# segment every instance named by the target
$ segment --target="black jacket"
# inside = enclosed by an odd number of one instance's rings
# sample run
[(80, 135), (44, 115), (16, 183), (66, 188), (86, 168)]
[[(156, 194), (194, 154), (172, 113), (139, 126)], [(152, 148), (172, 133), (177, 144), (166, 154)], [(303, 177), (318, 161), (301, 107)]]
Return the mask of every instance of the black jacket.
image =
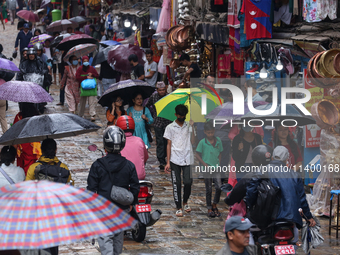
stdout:
[[(113, 154), (109, 153), (109, 154), (102, 158), (98, 159), (92, 164), (88, 177), (87, 182), (88, 184), (87, 189), (91, 191), (95, 192), (109, 200), (113, 202), (110, 196), (111, 192), (111, 189), (113, 185), (125, 188), (130, 190), (134, 196), (134, 200), (133, 205), (138, 203), (139, 182), (136, 170), (134, 164), (130, 161), (123, 157), (119, 154)], [(125, 209), (129, 208), (129, 206), (124, 206), (116, 203), (120, 208)]]
[[(244, 165), (250, 148), (250, 146), (248, 142), (247, 143), (239, 133), (233, 140), (232, 143), (232, 156), (235, 162), (235, 166), (238, 173), (240, 168), (240, 167)], [(254, 134), (255, 138), (252, 145), (253, 149), (258, 145), (262, 144), (262, 139), (260, 135), (255, 133)], [(238, 147), (240, 142), (243, 142), (243, 151), (238, 150)]]

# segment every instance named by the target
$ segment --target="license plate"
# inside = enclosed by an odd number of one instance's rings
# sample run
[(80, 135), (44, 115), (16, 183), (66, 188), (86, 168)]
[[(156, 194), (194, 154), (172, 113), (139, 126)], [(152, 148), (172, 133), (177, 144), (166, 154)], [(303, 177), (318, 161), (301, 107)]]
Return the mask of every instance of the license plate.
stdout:
[(278, 255), (295, 254), (295, 250), (293, 245), (279, 245), (281, 246), (277, 246), (273, 247), (275, 248), (275, 254)]
[(138, 213), (147, 212), (151, 212), (151, 205), (149, 204), (146, 204), (142, 205), (136, 205), (136, 212)]

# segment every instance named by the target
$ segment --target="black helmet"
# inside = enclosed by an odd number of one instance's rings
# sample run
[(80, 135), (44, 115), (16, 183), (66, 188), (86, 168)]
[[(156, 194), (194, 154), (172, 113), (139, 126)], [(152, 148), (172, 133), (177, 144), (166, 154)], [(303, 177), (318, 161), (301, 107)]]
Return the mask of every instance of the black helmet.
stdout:
[(108, 153), (118, 153), (124, 149), (126, 141), (126, 137), (124, 131), (120, 128), (116, 126), (109, 126), (104, 132), (103, 139), (103, 143), (104, 147)]
[(262, 165), (262, 166), (266, 165), (271, 161), (273, 150), (270, 146), (266, 145), (259, 145), (255, 147), (252, 152), (252, 161), (254, 166), (258, 166)]
[(29, 48), (27, 52), (27, 55), (36, 55), (36, 50), (33, 48)]
[(26, 47), (20, 52), (28, 51), (30, 49)]
[(43, 50), (43, 46), (42, 43), (36, 43), (34, 46), (34, 48), (36, 51), (39, 50)]

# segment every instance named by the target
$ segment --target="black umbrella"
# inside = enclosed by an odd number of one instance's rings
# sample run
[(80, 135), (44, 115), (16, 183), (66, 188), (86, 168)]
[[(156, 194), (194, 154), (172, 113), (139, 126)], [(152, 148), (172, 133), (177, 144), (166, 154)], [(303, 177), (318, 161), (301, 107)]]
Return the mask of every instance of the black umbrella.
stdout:
[(97, 44), (98, 42), (97, 40), (85, 34), (74, 34), (64, 39), (60, 42), (56, 48), (60, 50), (67, 51), (73, 47), (80, 44), (86, 44), (88, 43), (93, 44)]
[(102, 64), (100, 63), (107, 61), (108, 57), (108, 52), (118, 46), (116, 45), (114, 46), (109, 46), (105, 48), (101, 47), (100, 46), (99, 51), (95, 56), (92, 63), (92, 66), (94, 66), (98, 64)]
[(41, 115), (23, 119), (16, 123), (9, 129), (3, 135), (0, 139), (0, 144), (5, 145), (10, 145), (34, 142), (38, 142), (43, 140), (47, 138), (52, 138), (54, 139), (68, 137), (96, 131), (101, 128), (100, 127), (85, 119), (76, 115), (69, 113), (57, 113), (55, 114)]
[(129, 103), (132, 98), (133, 94), (136, 92), (141, 93), (144, 99), (148, 98), (155, 90), (155, 88), (148, 84), (148, 83), (141, 80), (129, 80), (131, 79), (127, 80), (121, 81), (110, 86), (105, 92), (98, 102), (100, 104), (104, 107), (107, 106), (111, 106), (113, 101), (113, 97), (120, 97), (124, 100), (124, 104)]
[(51, 47), (55, 47), (64, 39), (74, 34), (67, 33), (65, 34), (63, 34), (56, 37), (54, 39), (51, 43), (50, 45)]
[[(272, 121), (266, 121), (266, 119), (273, 119), (278, 120), (280, 121), (276, 121), (273, 123), (278, 123), (284, 120), (288, 120), (283, 124), (288, 126), (293, 125), (297, 122), (297, 126), (302, 126), (316, 123), (314, 119), (310, 116), (307, 116), (302, 113), (295, 105), (286, 105), (286, 115), (282, 115), (281, 110), (281, 106), (279, 103), (278, 105), (273, 113), (269, 115), (256, 115), (251, 112), (249, 112), (240, 118), (243, 120), (258, 119), (259, 119), (265, 122), (265, 125), (272, 125)], [(257, 110), (267, 110), (271, 109), (272, 105), (272, 103), (264, 105), (261, 105), (255, 108)], [(254, 121), (253, 120), (252, 125), (259, 125), (261, 121)], [(290, 121), (287, 119), (295, 120), (295, 121)]]

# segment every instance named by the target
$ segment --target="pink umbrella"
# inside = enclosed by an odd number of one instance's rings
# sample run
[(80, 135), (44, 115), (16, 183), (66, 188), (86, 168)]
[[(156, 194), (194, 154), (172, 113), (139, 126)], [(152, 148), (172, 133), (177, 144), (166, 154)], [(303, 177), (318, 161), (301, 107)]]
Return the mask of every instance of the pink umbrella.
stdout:
[(6, 84), (6, 81), (2, 79), (0, 79), (0, 85), (4, 84), (5, 82)]
[(37, 14), (34, 14), (33, 12), (25, 10), (20, 10), (22, 11), (17, 12), (17, 16), (18, 16), (23, 19), (27, 21), (29, 21), (33, 23), (38, 22), (39, 22), (39, 18)]
[(128, 58), (131, 54), (135, 54), (138, 58), (138, 62), (143, 65), (144, 65), (145, 61), (143, 59), (145, 58), (145, 54), (143, 50), (139, 47), (134, 45), (128, 44), (123, 44), (118, 46), (117, 46), (113, 49), (108, 52), (108, 57), (107, 62), (113, 66), (115, 70), (119, 72), (126, 73), (130, 73), (131, 69), (130, 62), (129, 64)]
[(70, 28), (75, 28), (79, 26), (80, 25), (76, 23), (66, 19), (62, 19), (64, 20), (59, 20), (51, 23), (46, 29), (47, 31), (52, 32), (58, 32), (67, 30), (67, 28), (72, 27)]

